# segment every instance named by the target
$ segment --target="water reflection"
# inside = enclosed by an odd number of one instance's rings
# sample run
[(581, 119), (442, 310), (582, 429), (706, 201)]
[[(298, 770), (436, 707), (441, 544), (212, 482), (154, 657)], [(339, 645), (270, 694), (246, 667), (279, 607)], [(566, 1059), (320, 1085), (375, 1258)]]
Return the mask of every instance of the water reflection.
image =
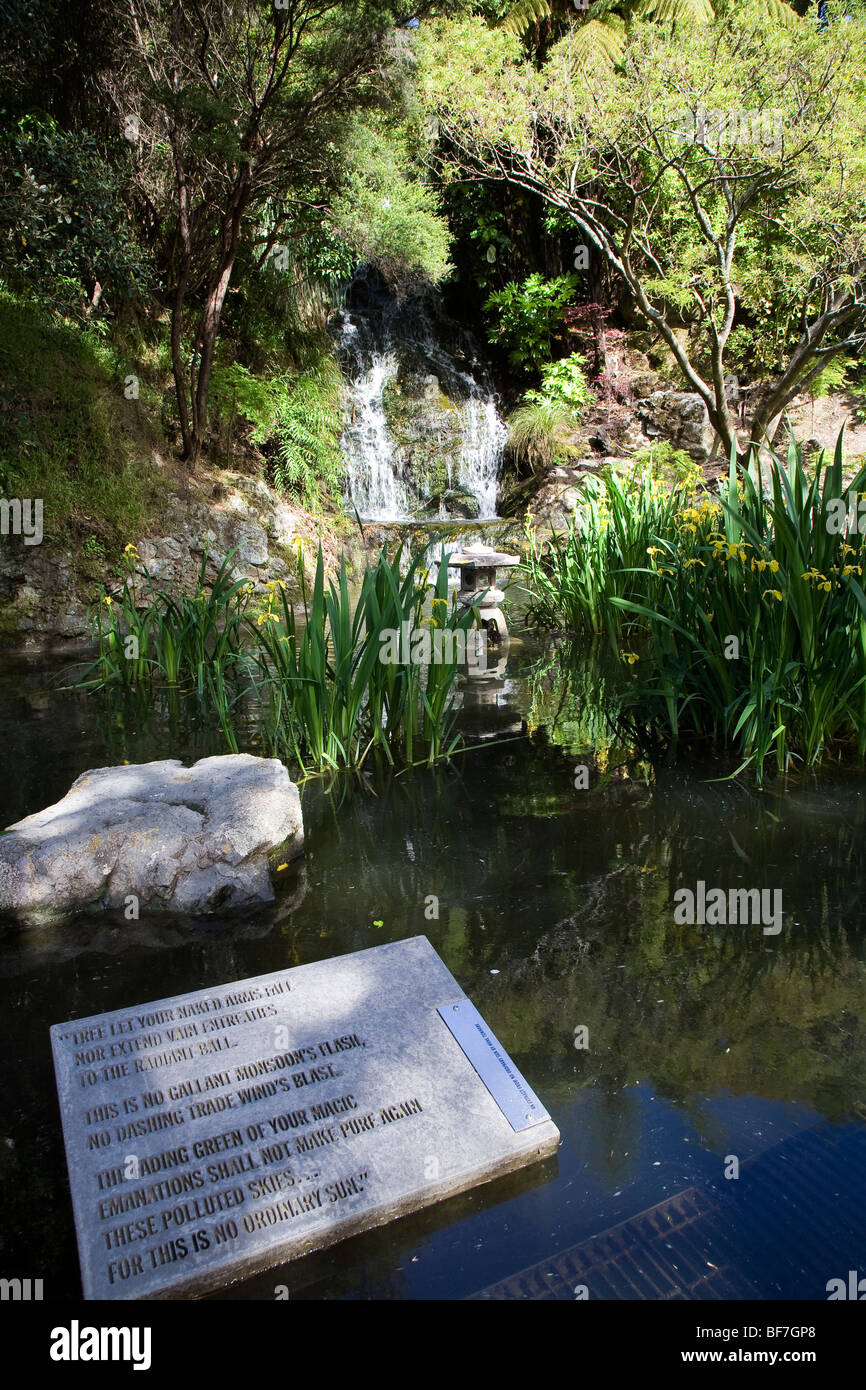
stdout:
[[(91, 920), (40, 932), (8, 932), (0, 938), (1, 1025), (7, 1080), (0, 1103), (0, 1174), (6, 1193), (6, 1247), (22, 1270), (40, 1272), (46, 1246), (59, 1247), (55, 1295), (78, 1296), (77, 1263), (46, 1029), (58, 1021), (425, 933), (524, 1071), (563, 1132), (558, 1160), (364, 1236), (243, 1286), (238, 1296), (271, 1298), (277, 1281), (308, 1297), (455, 1297), (474, 1291), (719, 1172), (726, 1153), (748, 1157), (823, 1119), (841, 1126), (855, 1121), (866, 1101), (866, 980), (862, 902), (866, 878), (865, 777), (843, 770), (762, 788), (711, 781), (723, 768), (666, 769), (641, 758), (615, 720), (622, 670), (600, 653), (576, 665), (555, 650), (514, 643), (486, 698), (464, 700), (461, 715), (482, 746), (437, 770), (310, 780), (303, 788), (308, 853), (266, 910), (206, 925), (164, 920), (135, 924)], [(0, 732), (17, 754), (0, 790), (3, 824), (57, 798), (88, 766), (172, 756), (191, 760), (220, 749), (220, 736), (196, 707), (183, 702), (100, 703), (54, 692), (41, 669), (30, 667), (0, 681)], [(769, 887), (783, 893), (783, 930), (771, 937), (756, 926), (676, 926), (673, 894), (699, 880), (728, 887)], [(586, 789), (575, 786), (575, 765), (589, 769)], [(588, 1047), (575, 1047), (576, 1028), (587, 1029)]]

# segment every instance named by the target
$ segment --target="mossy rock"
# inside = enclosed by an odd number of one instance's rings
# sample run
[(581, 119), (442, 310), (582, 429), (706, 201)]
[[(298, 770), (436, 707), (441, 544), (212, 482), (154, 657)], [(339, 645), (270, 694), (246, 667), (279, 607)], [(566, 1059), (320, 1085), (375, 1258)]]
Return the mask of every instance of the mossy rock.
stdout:
[(458, 486), (446, 488), (432, 494), (425, 502), (419, 515), (437, 517), (441, 507), (451, 517), (473, 520), (478, 517), (480, 506), (478, 499), (467, 489)]
[(450, 489), (459, 466), (463, 442), (459, 406), (442, 391), (437, 378), (431, 374), (403, 372), (387, 381), (383, 390), (383, 408), (389, 432), (395, 443), (395, 463), (410, 491), (419, 504)]

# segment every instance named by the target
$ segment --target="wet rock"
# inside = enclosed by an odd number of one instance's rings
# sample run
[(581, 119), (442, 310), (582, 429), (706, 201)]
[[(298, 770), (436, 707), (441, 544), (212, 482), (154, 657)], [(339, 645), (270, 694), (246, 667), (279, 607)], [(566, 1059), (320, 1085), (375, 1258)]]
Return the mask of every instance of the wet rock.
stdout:
[(31, 634), (44, 633), (55, 639), (80, 639), (87, 631), (87, 600), (72, 571), (69, 558), (44, 541), (41, 545), (26, 546), (21, 538), (11, 536), (0, 539), (0, 591), (4, 600), (0, 623), (0, 637), (5, 645), (26, 642)]
[(447, 490), (451, 478), (457, 476), (463, 444), (464, 423), (460, 411), (461, 402), (453, 400), (442, 390), (438, 378), (432, 375), (404, 369), (384, 385), (382, 401), (385, 420), (394, 445), (394, 465), (411, 498), (441, 498)]
[(457, 486), (447, 488), (427, 500), (421, 510), (421, 515), (433, 518), (443, 513), (448, 517), (468, 520), (472, 520), (478, 517), (480, 510), (479, 500), (468, 489)]
[(286, 862), (303, 851), (303, 828), (298, 791), (280, 760), (238, 754), (205, 758), (186, 769), (179, 760), (96, 769), (80, 776), (62, 801), (11, 826), (0, 839), (0, 915), (27, 925), (46, 925), (80, 912), (116, 911), (167, 912), (198, 916), (274, 899), (268, 857), (277, 850)]

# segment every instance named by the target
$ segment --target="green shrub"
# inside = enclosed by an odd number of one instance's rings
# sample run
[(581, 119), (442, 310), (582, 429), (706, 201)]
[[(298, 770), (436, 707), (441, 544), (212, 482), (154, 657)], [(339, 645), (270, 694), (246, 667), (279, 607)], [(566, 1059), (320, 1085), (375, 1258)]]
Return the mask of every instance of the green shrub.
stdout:
[(52, 309), (75, 316), (82, 315), (93, 295), (97, 283), (110, 285), (111, 299), (142, 298), (153, 286), (152, 268), (125, 207), (126, 174), (107, 159), (105, 149), (86, 131), (63, 131), (50, 116), (32, 113), (7, 126), (0, 135), (0, 272), (13, 284)]
[(333, 359), (323, 358), (316, 370), (301, 375), (280, 403), (274, 432), (276, 443), (273, 477), (275, 486), (281, 491), (317, 505), (327, 496), (332, 500), (339, 497), (344, 465), (340, 448), (342, 379), (338, 365)]
[(633, 457), (633, 466), (640, 470), (646, 470), (652, 479), (665, 483), (670, 487), (678, 485), (697, 487), (703, 478), (703, 469), (686, 451), (676, 448), (669, 440), (659, 440), (636, 452)]
[(580, 354), (574, 353), (567, 357), (541, 367), (542, 383), (540, 388), (528, 391), (508, 419), (511, 449), (519, 465), (525, 465), (533, 472), (542, 472), (554, 463), (580, 456), (584, 447), (572, 439), (572, 432), (582, 422), (586, 408), (593, 399), (593, 393), (587, 381), (584, 360)]
[(562, 308), (569, 302), (579, 281), (574, 273), (547, 280), (539, 273), (533, 273), (520, 285), (513, 281), (500, 290), (489, 295), (483, 306), (493, 323), (490, 336), (509, 350), (508, 360), (513, 367), (539, 371), (551, 356), (552, 340), (558, 324)]
[(349, 151), (349, 164), (344, 191), (334, 200), (332, 214), (334, 224), (357, 252), (357, 258), (375, 266), (387, 281), (410, 283), (421, 279), (437, 284), (454, 269), (449, 261), (450, 235), (447, 220), (441, 215), (438, 192), (419, 175), (424, 163), (415, 157), (408, 137), (395, 124), (382, 119), (377, 125), (370, 113), (356, 120)]
[(542, 384), (540, 390), (527, 392), (526, 400), (559, 401), (569, 409), (575, 423), (581, 422), (587, 407), (593, 402), (594, 394), (586, 378), (585, 362), (582, 355), (576, 352), (555, 362), (547, 364), (541, 368)]

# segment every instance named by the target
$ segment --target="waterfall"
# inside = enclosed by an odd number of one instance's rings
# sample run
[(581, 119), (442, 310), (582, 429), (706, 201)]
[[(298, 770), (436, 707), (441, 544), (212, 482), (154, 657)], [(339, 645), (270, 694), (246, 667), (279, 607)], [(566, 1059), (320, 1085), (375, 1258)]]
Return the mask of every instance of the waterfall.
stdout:
[(404, 520), (416, 516), (495, 518), (499, 473), (506, 434), (489, 378), (470, 335), (445, 315), (438, 296), (431, 290), (399, 299), (367, 268), (354, 278), (336, 326), (339, 352), (346, 380), (344, 425), (341, 442), (347, 464), (346, 501), (366, 520)]
[(464, 409), (464, 446), (461, 454), (459, 482), (478, 498), (480, 506), (479, 519), (495, 518), (500, 466), (507, 431), (500, 418), (492, 395), (471, 395)]
[[(372, 518), (400, 517), (407, 514), (409, 503), (407, 492), (394, 466), (394, 445), (389, 433), (383, 406), (384, 387), (397, 373), (397, 360), (394, 353), (373, 353), (367, 369), (348, 385), (346, 393), (348, 403), (341, 444), (349, 464), (347, 474), (349, 497), (361, 516)], [(343, 343), (355, 328), (349, 323), (344, 330)]]

